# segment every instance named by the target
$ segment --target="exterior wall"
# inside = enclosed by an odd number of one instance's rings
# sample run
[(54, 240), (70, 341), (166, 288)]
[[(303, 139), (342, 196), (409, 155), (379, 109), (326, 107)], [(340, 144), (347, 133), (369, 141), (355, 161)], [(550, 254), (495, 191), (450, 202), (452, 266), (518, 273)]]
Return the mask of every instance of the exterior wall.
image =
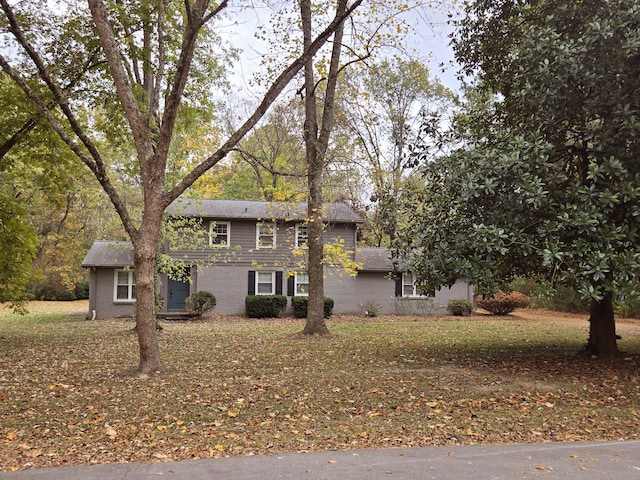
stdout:
[(473, 288), (463, 280), (458, 281), (450, 288), (446, 288), (436, 291), (435, 297), (395, 297), (395, 282), (387, 272), (360, 272), (356, 278), (347, 277), (337, 280), (332, 280), (330, 275), (325, 282), (325, 295), (334, 299), (335, 303), (334, 314), (362, 314), (370, 306), (375, 306), (381, 314), (442, 314), (447, 313), (447, 305), (450, 299), (464, 299), (473, 302)]
[(334, 313), (339, 314), (362, 314), (366, 308), (366, 305), (374, 303), (380, 306), (380, 313), (392, 313), (392, 301), (394, 297), (395, 285), (393, 280), (386, 278), (386, 273), (376, 272), (359, 272), (356, 278), (343, 275), (341, 278), (337, 272), (328, 274), (325, 280), (325, 296), (332, 298), (335, 302)]
[[(194, 250), (173, 250), (168, 253), (177, 258), (183, 258), (187, 257), (195, 262), (203, 262), (208, 264), (224, 266), (229, 264), (247, 266), (255, 265), (268, 266), (277, 266), (290, 268), (298, 261), (291, 256), (291, 250), (294, 246), (295, 238), (295, 222), (277, 223), (276, 228), (276, 248), (256, 248), (256, 221), (247, 221), (238, 220), (230, 222), (230, 241), (228, 247), (216, 247)], [(344, 248), (349, 251), (355, 251), (356, 245), (355, 224), (329, 224), (324, 234), (324, 243), (329, 243), (339, 238), (344, 239)], [(209, 221), (204, 222), (208, 230)]]
[(245, 311), (245, 298), (248, 292), (248, 277), (249, 267), (236, 265), (232, 266), (217, 266), (200, 268), (197, 277), (195, 284), (195, 291), (199, 291), (203, 290), (211, 292), (216, 298), (217, 305), (213, 308), (213, 313), (223, 315), (244, 315)]
[(98, 319), (122, 317), (133, 317), (135, 312), (135, 302), (114, 302), (114, 268), (94, 268), (91, 272), (90, 278), (92, 290), (90, 297), (90, 306), (89, 317), (93, 319), (93, 312), (95, 309), (95, 318)]
[[(444, 288), (436, 292), (435, 298), (421, 297), (395, 297), (395, 282), (386, 272), (360, 272), (356, 278), (345, 275), (338, 271), (331, 271), (325, 279), (325, 295), (335, 301), (334, 314), (363, 314), (368, 305), (375, 305), (381, 314), (445, 314), (448, 300), (460, 298), (473, 301), (473, 291), (471, 286), (461, 280), (450, 288)], [(217, 304), (212, 313), (222, 315), (245, 315), (245, 299), (248, 293), (248, 272), (256, 267), (239, 265), (220, 266), (201, 267), (192, 273), (192, 281), (191, 292), (205, 290), (215, 294)], [(91, 290), (88, 315), (91, 318), (95, 309), (97, 319), (124, 317), (132, 317), (135, 312), (135, 303), (113, 302), (114, 268), (100, 268), (92, 270), (90, 274)], [(287, 291), (287, 282), (284, 278), (283, 294), (289, 298), (293, 293)], [(166, 299), (166, 286), (164, 281), (161, 290)], [(291, 313), (290, 300), (287, 314)], [(284, 271), (280, 267), (273, 270)]]

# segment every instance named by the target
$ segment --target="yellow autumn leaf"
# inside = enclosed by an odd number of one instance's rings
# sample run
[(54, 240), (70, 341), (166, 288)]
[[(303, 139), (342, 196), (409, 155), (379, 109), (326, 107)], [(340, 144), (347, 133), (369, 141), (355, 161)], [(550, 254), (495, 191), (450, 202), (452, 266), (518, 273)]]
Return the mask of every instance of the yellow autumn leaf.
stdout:
[(161, 431), (166, 430), (167, 426), (163, 425), (157, 425), (157, 430)]

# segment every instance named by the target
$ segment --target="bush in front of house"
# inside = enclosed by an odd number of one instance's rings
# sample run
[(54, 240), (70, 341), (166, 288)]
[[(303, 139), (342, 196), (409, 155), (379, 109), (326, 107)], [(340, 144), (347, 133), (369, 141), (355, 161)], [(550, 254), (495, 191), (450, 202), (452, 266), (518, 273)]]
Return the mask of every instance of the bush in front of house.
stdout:
[(488, 311), (494, 315), (506, 315), (512, 312), (517, 308), (526, 308), (529, 304), (529, 298), (525, 295), (519, 292), (511, 292), (509, 293), (499, 292), (490, 297), (477, 296), (476, 301), (476, 305), (481, 308)]
[(474, 305), (466, 299), (453, 299), (448, 302), (447, 308), (448, 312), (455, 316), (469, 316), (473, 313), (474, 309)]
[[(304, 296), (293, 296), (292, 299), (292, 305), (295, 318), (307, 318), (308, 301), (308, 297)], [(332, 315), (334, 304), (334, 300), (325, 296), (324, 301), (324, 317), (328, 318)]]
[(245, 300), (245, 305), (246, 315), (250, 318), (276, 318), (282, 316), (286, 310), (287, 304), (287, 298), (282, 295), (248, 295)]
[(216, 300), (215, 296), (211, 293), (207, 291), (202, 290), (194, 293), (189, 296), (186, 300), (186, 307), (187, 311), (195, 313), (201, 315), (208, 310), (212, 309), (216, 304)]

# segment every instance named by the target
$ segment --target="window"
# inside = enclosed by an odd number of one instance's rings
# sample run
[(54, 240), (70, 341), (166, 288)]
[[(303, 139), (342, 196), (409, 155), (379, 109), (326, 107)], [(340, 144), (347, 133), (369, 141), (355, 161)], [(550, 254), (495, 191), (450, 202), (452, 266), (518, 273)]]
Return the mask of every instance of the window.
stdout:
[(309, 235), (308, 225), (298, 224), (296, 226), (295, 239), (295, 243), (296, 247), (301, 248), (307, 248), (308, 245)]
[(257, 295), (273, 295), (275, 292), (275, 272), (256, 272), (256, 286), (255, 291)]
[(276, 235), (275, 224), (271, 223), (257, 223), (257, 248), (275, 248), (276, 244)]
[(135, 273), (133, 270), (115, 270), (115, 277), (114, 300), (116, 302), (130, 302), (135, 301), (136, 296)]
[(415, 279), (413, 275), (407, 273), (403, 273), (402, 278), (402, 296), (417, 296), (416, 290)]
[(210, 221), (210, 227), (209, 242), (211, 246), (228, 247), (230, 244), (230, 222), (220, 222)]
[(250, 270), (248, 273), (248, 295), (282, 295), (283, 291), (283, 271), (260, 271)]
[(295, 274), (295, 296), (307, 296), (309, 291), (309, 279), (308, 274)]
[(414, 275), (410, 273), (402, 273), (402, 296), (405, 297), (428, 296), (435, 296), (435, 289), (427, 290), (427, 288), (416, 283), (416, 280)]

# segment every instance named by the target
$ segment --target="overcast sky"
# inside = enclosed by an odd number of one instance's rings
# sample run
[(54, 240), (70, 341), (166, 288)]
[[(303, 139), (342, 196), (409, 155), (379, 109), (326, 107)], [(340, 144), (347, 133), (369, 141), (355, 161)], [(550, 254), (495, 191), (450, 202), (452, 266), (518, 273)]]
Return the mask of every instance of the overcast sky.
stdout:
[[(448, 36), (452, 29), (447, 23), (448, 19), (446, 11), (424, 7), (420, 10), (414, 10), (405, 15), (405, 20), (411, 27), (412, 32), (406, 39), (407, 48), (412, 50), (430, 69), (433, 76), (439, 78), (442, 83), (451, 89), (457, 89), (459, 84), (456, 78), (456, 68), (450, 65), (453, 59), (453, 55)], [(235, 45), (242, 50), (240, 62), (235, 66), (233, 80), (235, 88), (241, 90), (246, 94), (254, 90), (248, 83), (255, 71), (260, 71), (260, 63), (269, 46), (256, 40), (254, 36), (257, 25), (268, 22), (269, 12), (265, 7), (256, 6), (253, 8), (230, 12), (232, 23), (227, 27), (233, 35)]]

